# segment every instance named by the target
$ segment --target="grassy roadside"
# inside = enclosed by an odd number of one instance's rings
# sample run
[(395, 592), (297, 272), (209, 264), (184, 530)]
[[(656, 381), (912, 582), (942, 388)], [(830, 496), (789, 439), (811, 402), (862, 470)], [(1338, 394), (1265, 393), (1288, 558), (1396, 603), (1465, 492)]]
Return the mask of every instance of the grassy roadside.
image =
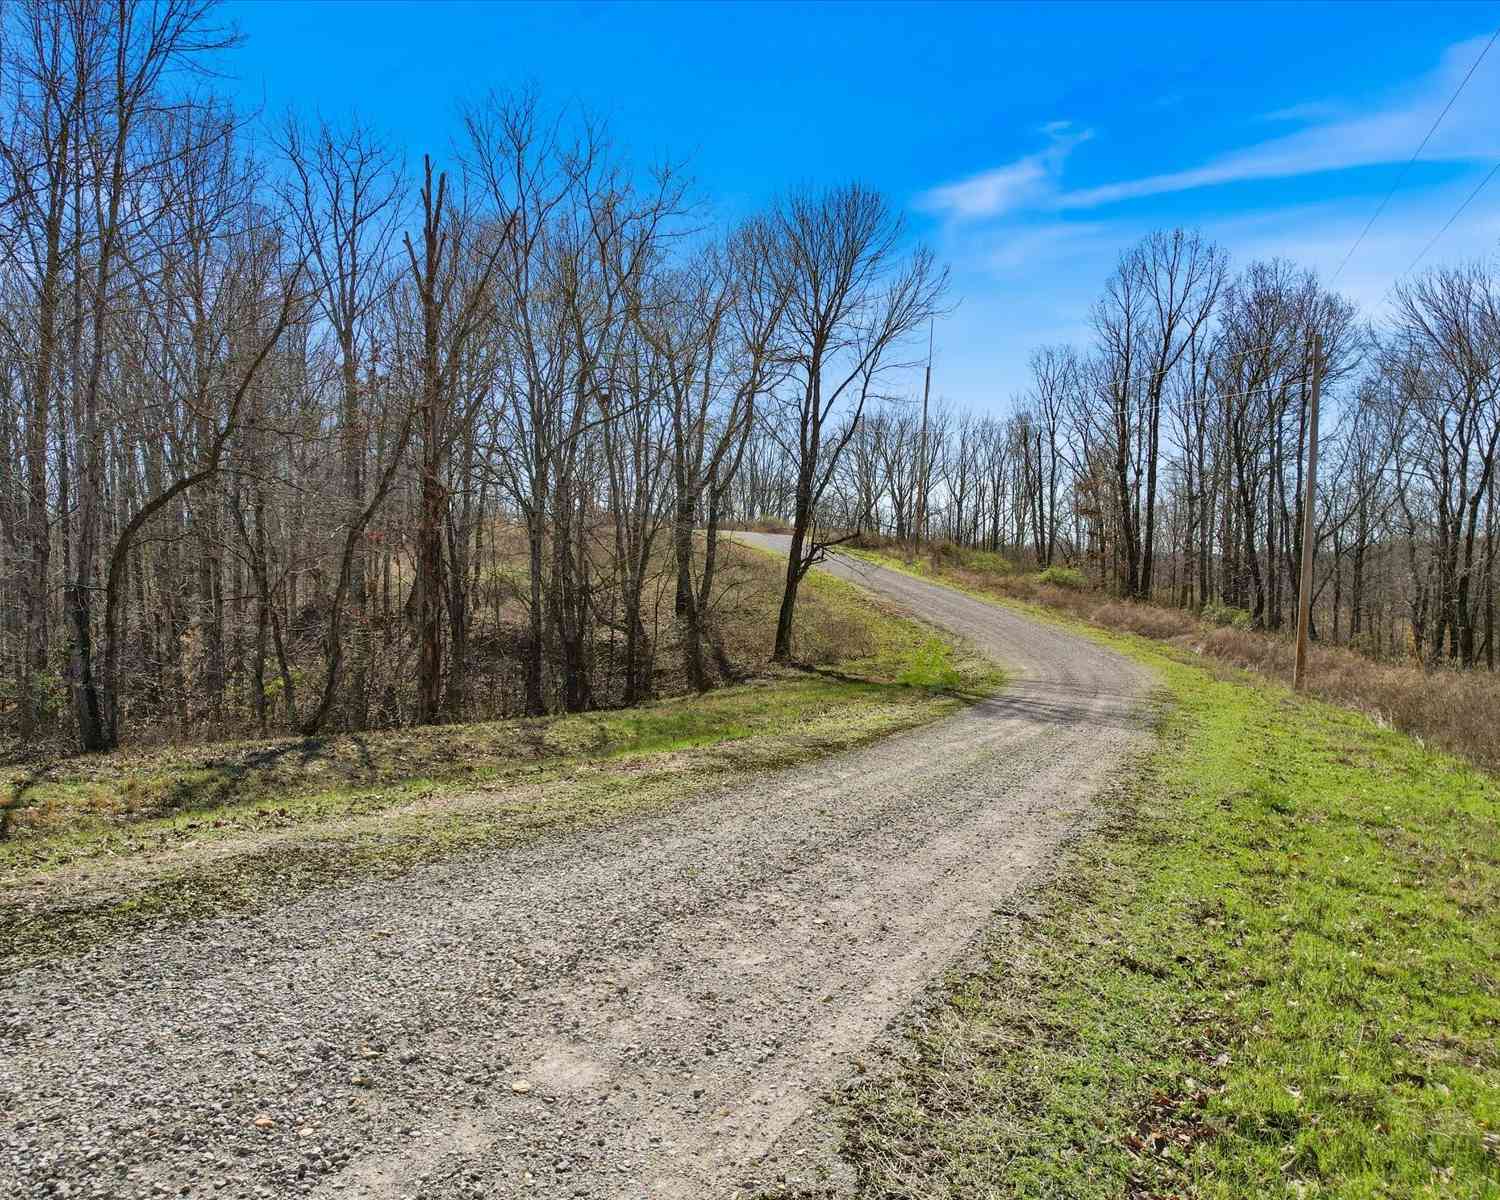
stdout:
[(981, 967), (953, 975), (935, 1001), (845, 1095), (847, 1152), (866, 1195), (884, 1197), (1475, 1197), (1500, 1195), (1500, 793), (1495, 779), (1349, 710), (1303, 699), (1230, 668), (1203, 669), (1182, 652), (1137, 636), (1091, 633), (1156, 669), (1172, 699), (1156, 751), (1116, 797), (1113, 826), (1080, 847), (1062, 881), (995, 926), (980, 954)]
[(799, 614), (802, 653), (815, 661), (808, 668), (767, 673), (748, 683), (625, 710), (301, 741), (238, 743), (190, 751), (150, 751), (66, 762), (28, 789), (20, 837), (0, 843), (0, 957), (73, 952), (161, 917), (185, 919), (279, 903), (325, 884), (353, 878), (393, 876), (421, 863), (466, 850), (497, 847), (655, 811), (716, 782), (852, 747), (940, 717), (1004, 684), (996, 667), (930, 628), (873, 601), (849, 584), (823, 576), (813, 585)]
[[(1033, 574), (996, 554), (943, 542), (917, 547), (868, 535), (840, 551), (922, 578), (934, 579), (982, 597), (1020, 605), (1037, 616), (1078, 620), (1116, 633), (1137, 634), (1166, 646), (1191, 651), (1194, 658), (1239, 667), (1277, 683), (1288, 680), (1293, 652), (1292, 631), (1253, 629), (1249, 612), (1209, 604), (1201, 613), (1167, 604), (1127, 602), (1088, 586), (1080, 571), (1057, 565)], [(1500, 676), (1488, 671), (1428, 667), (1414, 660), (1375, 656), (1349, 646), (1314, 640), (1309, 648), (1309, 695), (1358, 711), (1461, 756), (1491, 772), (1500, 773), (1500, 742), (1493, 715), (1500, 707)]]

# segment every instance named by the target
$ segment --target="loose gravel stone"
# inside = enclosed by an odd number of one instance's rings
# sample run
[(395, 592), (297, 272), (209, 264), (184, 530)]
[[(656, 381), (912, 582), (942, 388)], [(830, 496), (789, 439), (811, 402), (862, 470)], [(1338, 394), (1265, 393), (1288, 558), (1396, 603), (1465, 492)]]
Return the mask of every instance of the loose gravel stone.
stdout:
[(0, 982), (0, 1195), (7, 1197), (477, 1197), (714, 1197), (776, 1182), (816, 1184), (826, 1167), (820, 1101), (857, 1055), (965, 946), (1007, 896), (1046, 873), (1057, 846), (1091, 818), (1090, 798), (1141, 738), (1145, 674), (1111, 653), (1057, 629), (902, 575), (836, 559), (830, 566), (973, 641), (1017, 673), (1008, 692), (947, 720), (864, 749), (713, 789), (664, 815), (423, 867), (396, 881), (368, 881), (311, 895), (274, 912), (149, 929), (134, 940), (20, 968)]

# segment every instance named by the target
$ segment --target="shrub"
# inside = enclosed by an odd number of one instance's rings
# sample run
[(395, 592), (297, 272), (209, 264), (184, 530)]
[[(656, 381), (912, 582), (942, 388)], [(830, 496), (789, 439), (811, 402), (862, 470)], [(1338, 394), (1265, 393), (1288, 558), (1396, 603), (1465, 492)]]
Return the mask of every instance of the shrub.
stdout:
[(952, 542), (945, 541), (930, 544), (924, 548), (935, 566), (947, 569), (956, 569), (983, 574), (1007, 574), (1013, 572), (1013, 564), (995, 552), (962, 546)]
[(1013, 564), (996, 552), (979, 550), (969, 551), (967, 566), (970, 570), (983, 573), (1005, 574), (1012, 573), (1015, 569)]
[(1203, 619), (1213, 625), (1247, 631), (1253, 627), (1253, 619), (1251, 613), (1244, 609), (1216, 602), (1208, 602), (1202, 609)]
[(889, 549), (896, 545), (894, 539), (887, 538), (877, 532), (867, 529), (862, 529), (849, 538), (846, 544), (848, 548), (872, 551), (881, 551)]
[(1047, 567), (1037, 574), (1040, 582), (1073, 591), (1082, 591), (1085, 586), (1085, 581), (1081, 572), (1077, 569), (1053, 565)]
[(1167, 640), (1199, 631), (1200, 627), (1189, 611), (1144, 603), (1111, 600), (1093, 610), (1088, 618), (1108, 627), (1138, 634), (1152, 639)]
[[(68, 711), (69, 688), (61, 674), (49, 670), (34, 673), (29, 680), (30, 708), (38, 728), (44, 730), (55, 725)], [(11, 721), (19, 710), (17, 702), (20, 687), (13, 678), (0, 679), (0, 712)]]

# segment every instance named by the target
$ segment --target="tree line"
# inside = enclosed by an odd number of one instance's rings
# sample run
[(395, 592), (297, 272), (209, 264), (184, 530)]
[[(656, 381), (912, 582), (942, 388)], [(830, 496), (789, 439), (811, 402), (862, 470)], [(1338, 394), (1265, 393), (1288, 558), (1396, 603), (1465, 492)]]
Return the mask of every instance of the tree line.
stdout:
[(1090, 344), (1039, 348), (1019, 392), (979, 412), (907, 394), (947, 295), (947, 276), (884, 197), (857, 184), (794, 193), (726, 226), (674, 166), (633, 164), (595, 121), (546, 109), (533, 94), (493, 94), (464, 108), (443, 162), (408, 163), (368, 125), (287, 115), (249, 120), (213, 91), (212, 70), (235, 41), (209, 0), (17, 0), (4, 8), (0, 78), (0, 723), (22, 752), (46, 742), (107, 750), (132, 731), (188, 736), (343, 730), (634, 704), (654, 694), (667, 668), (696, 690), (733, 676), (715, 614), (726, 589), (720, 532), (729, 525), (773, 519), (792, 535), (772, 653), (791, 658), (798, 585), (829, 547), (861, 531), (982, 547), (1029, 567), (1074, 566), (1125, 598), (1170, 603), (1272, 631), (1295, 619), (1313, 334), (1320, 335), (1325, 412), (1316, 517), (1315, 636), (1430, 665), (1494, 666), (1495, 464), (1500, 441), (1500, 334), (1495, 276), (1483, 264), (1438, 269), (1394, 284), (1388, 312), (1373, 322), (1297, 265), (1277, 259), (1233, 270), (1224, 251), (1189, 230), (1156, 232), (1124, 252), (1093, 308)]
[[(1284, 260), (1254, 262), (1235, 273), (1223, 249), (1181, 229), (1154, 233), (1123, 253), (1092, 310), (1092, 343), (1043, 347), (1032, 355), (1026, 384), (1000, 415), (924, 406), (912, 398), (874, 407), (860, 418), (838, 474), (845, 524), (908, 540), (937, 538), (999, 552), (1025, 565), (1073, 564), (1119, 596), (1194, 609), (1248, 627), (1278, 630), (1296, 622), (1314, 337), (1319, 334), (1324, 403), (1315, 507), (1314, 635), (1386, 658), (1465, 668), (1495, 665), (1496, 468), (1500, 442), (1500, 280), (1484, 263), (1438, 268), (1392, 284), (1387, 314), (1372, 322), (1306, 270)], [(748, 505), (782, 506), (747, 479)]]
[(367, 125), (306, 119), (248, 120), (212, 90), (212, 70), (235, 41), (209, 0), (17, 0), (3, 10), (3, 175), (0, 204), (0, 711), (21, 749), (61, 738), (89, 751), (116, 747), (129, 727), (193, 734), (349, 729), (632, 704), (652, 693), (665, 644), (692, 688), (732, 674), (715, 629), (720, 537), (747, 461), (763, 462), (770, 438), (795, 534), (774, 653), (790, 656), (797, 586), (824, 546), (819, 523), (856, 413), (900, 365), (904, 341), (941, 306), (947, 278), (882, 196), (856, 184), (788, 195), (754, 216), (723, 228), (674, 167), (633, 165), (589, 118), (546, 112), (533, 95), (492, 95), (464, 109), (445, 163), (410, 165)]

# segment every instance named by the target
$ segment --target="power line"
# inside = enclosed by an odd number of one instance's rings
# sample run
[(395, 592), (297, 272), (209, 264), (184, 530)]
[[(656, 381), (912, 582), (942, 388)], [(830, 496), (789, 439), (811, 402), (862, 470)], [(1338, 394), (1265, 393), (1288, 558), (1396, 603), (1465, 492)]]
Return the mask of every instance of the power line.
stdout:
[[(1182, 368), (1181, 356), (1170, 366), (1160, 369), (1146, 372), (1137, 377), (1140, 381), (1154, 380)], [(1247, 349), (1237, 349), (1232, 353), (1242, 356), (1276, 348), (1278, 343), (1273, 342)]]
[[(1495, 43), (1500, 37), (1498, 27), (1483, 47), (1407, 162), (1354, 242), (1329, 281), (1329, 289), (1334, 284), (1377, 220)], [(1399, 281), (1412, 271), (1452, 226), (1477, 196), (1500, 171), (1500, 162), (1497, 162), (1404, 271), (1392, 280), (1387, 296)], [(1223, 393), (1205, 398), (1209, 400), (1225, 400), (1251, 395), (1258, 391), (1269, 390), (1275, 385), (1266, 384), (1238, 392)], [(1147, 373), (1145, 379), (1154, 380), (1179, 368), (1181, 362), (1175, 362), (1172, 366)], [(1275, 342), (1246, 351), (1236, 351), (1240, 355), (1273, 349)]]
[(1436, 131), (1500, 35), (1500, 28), (1497, 28), (1483, 48), (1457, 87), (1396, 179), (1330, 279), (1329, 286), (1332, 287), (1398, 189)]
[(1382, 297), (1382, 303), (1390, 301), (1394, 296), (1398, 286), (1418, 265), (1454, 224), (1471, 203), (1500, 171), (1500, 162), (1497, 162), (1465, 198), (1442, 226), (1404, 270), (1393, 276)]
[(1412, 271), (1452, 226), (1469, 205), (1500, 170), (1500, 162), (1497, 162), (1440, 229), (1393, 284)]

